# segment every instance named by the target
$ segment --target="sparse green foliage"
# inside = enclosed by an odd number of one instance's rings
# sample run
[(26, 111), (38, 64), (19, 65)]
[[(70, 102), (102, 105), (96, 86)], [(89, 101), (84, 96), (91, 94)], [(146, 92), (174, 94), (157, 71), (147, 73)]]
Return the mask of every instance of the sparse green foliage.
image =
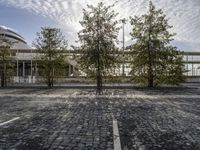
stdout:
[(40, 74), (44, 77), (48, 86), (49, 87), (53, 87), (56, 78), (61, 77), (65, 74), (66, 57), (64, 53), (64, 49), (65, 51), (67, 47), (67, 42), (61, 32), (60, 29), (47, 27), (48, 28), (42, 28), (42, 31), (39, 33), (37, 33), (37, 37), (38, 36), (35, 42), (34, 41), (34, 46), (38, 49), (39, 55), (39, 70)]
[(0, 69), (1, 83), (1, 87), (6, 87), (7, 85), (7, 80), (13, 75), (14, 71), (13, 72), (14, 66), (14, 57), (12, 57), (10, 49), (12, 45), (12, 42), (6, 39), (1, 38), (0, 41)]
[(79, 42), (81, 43), (81, 47), (79, 48), (80, 52), (80, 54), (78, 57), (78, 61), (82, 69), (86, 72), (88, 76), (95, 78), (97, 82), (97, 94), (101, 94), (102, 90), (103, 76), (107, 76), (113, 73), (116, 67), (116, 52), (117, 50), (115, 46), (117, 39), (119, 28), (117, 27), (117, 23), (118, 23), (115, 19), (116, 15), (117, 15), (112, 9), (113, 6), (105, 6), (102, 2), (100, 3), (99, 3), (97, 7), (91, 6), (93, 5), (88, 5), (88, 10), (83, 9), (83, 20), (79, 23), (81, 24), (83, 28), (78, 34), (79, 38)]
[(156, 86), (160, 84), (177, 84), (184, 81), (183, 74), (183, 66), (181, 62), (182, 60), (182, 54), (178, 51), (176, 47), (170, 46), (170, 42), (172, 41), (175, 34), (172, 34), (168, 31), (173, 27), (168, 25), (168, 21), (162, 11), (163, 10), (156, 10), (154, 5), (150, 1), (149, 9), (149, 13), (141, 16), (142, 17), (137, 17), (131, 18), (131, 24), (133, 28), (131, 33), (132, 39), (136, 39), (136, 43), (132, 45), (131, 50), (132, 48), (132, 59), (133, 61), (131, 65), (132, 69), (131, 73), (133, 76), (133, 80), (138, 83), (142, 83), (146, 84), (150, 87)]

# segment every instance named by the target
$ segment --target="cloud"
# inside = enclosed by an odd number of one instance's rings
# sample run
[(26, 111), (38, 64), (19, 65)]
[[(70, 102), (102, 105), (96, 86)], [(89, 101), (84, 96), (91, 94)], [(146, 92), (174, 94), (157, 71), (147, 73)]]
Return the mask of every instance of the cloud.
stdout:
[[(57, 21), (66, 31), (72, 38), (74, 33), (74, 40), (77, 36), (77, 31), (79, 31), (81, 27), (79, 22), (82, 18), (82, 9), (85, 8), (87, 4), (91, 4), (95, 5), (101, 1), (105, 3), (110, 5), (115, 3), (115, 9), (119, 14), (118, 18), (127, 18), (130, 16), (139, 15), (143, 14), (147, 11), (148, 7), (148, 0), (0, 0), (0, 3), (29, 11), (33, 13), (47, 17)], [(195, 45), (200, 45), (200, 1), (198, 0), (152, 0), (156, 7), (163, 9), (164, 12), (169, 20), (170, 25), (173, 25), (174, 27), (172, 31), (177, 33), (175, 39), (182, 42), (189, 43), (198, 43)], [(130, 31), (130, 26), (131, 25), (127, 24), (125, 30), (126, 28), (126, 32), (127, 41), (131, 39), (129, 35)], [(122, 34), (120, 31), (119, 39), (121, 40)]]

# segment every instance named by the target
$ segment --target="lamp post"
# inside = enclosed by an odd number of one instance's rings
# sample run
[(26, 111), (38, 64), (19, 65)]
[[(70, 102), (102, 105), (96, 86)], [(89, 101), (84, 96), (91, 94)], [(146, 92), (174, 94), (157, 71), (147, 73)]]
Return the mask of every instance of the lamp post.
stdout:
[(125, 44), (125, 38), (124, 27), (126, 23), (126, 19), (125, 18), (121, 20), (123, 25), (123, 58), (122, 71), (122, 76), (125, 76), (125, 60), (124, 56)]

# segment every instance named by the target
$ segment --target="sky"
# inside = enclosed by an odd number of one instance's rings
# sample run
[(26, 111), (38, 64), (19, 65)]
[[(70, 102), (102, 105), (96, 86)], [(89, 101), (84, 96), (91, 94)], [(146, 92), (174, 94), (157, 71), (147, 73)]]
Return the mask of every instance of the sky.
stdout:
[[(135, 15), (139, 16), (147, 12), (148, 8), (148, 0), (0, 0), (0, 25), (2, 25), (13, 29), (25, 38), (29, 45), (32, 46), (32, 43), (36, 37), (36, 32), (41, 32), (41, 27), (48, 26), (53, 27), (60, 28), (68, 41), (69, 47), (76, 44), (75, 42), (77, 39), (77, 32), (81, 30), (81, 26), (79, 22), (82, 18), (82, 9), (87, 7), (87, 4), (97, 5), (98, 2), (103, 2), (108, 5), (115, 4), (114, 10), (119, 13), (117, 19), (128, 18)], [(178, 47), (178, 49), (186, 51), (200, 51), (200, 0), (152, 0), (157, 9), (162, 9), (169, 21), (169, 24), (173, 26), (172, 32), (177, 33), (172, 44)], [(125, 37), (126, 45), (132, 43), (131, 37), (129, 33), (131, 32), (131, 27), (128, 22), (125, 26)], [(120, 30), (119, 35), (119, 41), (122, 41), (122, 30)]]

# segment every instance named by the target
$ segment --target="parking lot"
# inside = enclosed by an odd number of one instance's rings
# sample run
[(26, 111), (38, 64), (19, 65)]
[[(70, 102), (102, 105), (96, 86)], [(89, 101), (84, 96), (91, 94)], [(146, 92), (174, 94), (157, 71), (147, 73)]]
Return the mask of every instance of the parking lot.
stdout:
[[(0, 150), (8, 149), (19, 150), (43, 150), (72, 149), (76, 150), (83, 149), (111, 150), (116, 149), (115, 142), (121, 145), (121, 149), (127, 150), (131, 149), (136, 150), (200, 150), (200, 90), (194, 87), (190, 88), (163, 88), (154, 90), (146, 89), (107, 89), (102, 96), (95, 96), (95, 91), (90, 89), (66, 89), (62, 88), (50, 89), (38, 89), (34, 88), (22, 89), (0, 89)], [(116, 137), (113, 128), (115, 128), (113, 122), (115, 120), (118, 126), (116, 130), (119, 130), (119, 137)], [(119, 138), (116, 142), (114, 138)]]

